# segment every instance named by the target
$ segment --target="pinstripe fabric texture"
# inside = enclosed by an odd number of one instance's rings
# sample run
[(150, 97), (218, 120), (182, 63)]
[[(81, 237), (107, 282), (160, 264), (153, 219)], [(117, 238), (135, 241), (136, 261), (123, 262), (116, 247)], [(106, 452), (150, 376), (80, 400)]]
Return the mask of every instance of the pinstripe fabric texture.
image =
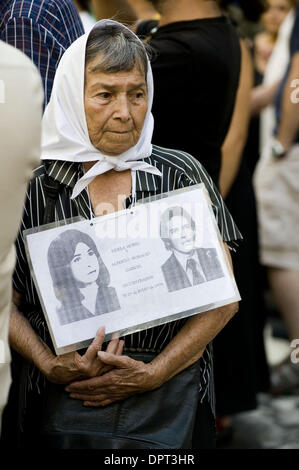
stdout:
[[(232, 249), (237, 241), (242, 238), (216, 187), (200, 163), (191, 156), (183, 152), (153, 146), (152, 156), (143, 160), (158, 168), (162, 173), (162, 177), (140, 171), (136, 173), (136, 187), (137, 201), (145, 198), (203, 182), (208, 190), (213, 206), (214, 213), (223, 238)], [(31, 181), (27, 192), (23, 217), (19, 234), (16, 242), (17, 260), (13, 280), (15, 290), (22, 294), (26, 307), (24, 312), (32, 326), (43, 339), (49, 344), (50, 339), (47, 333), (47, 326), (43, 316), (37, 294), (29, 270), (24, 248), (22, 231), (37, 226), (42, 223), (45, 204), (45, 199), (43, 187), (45, 168), (41, 166), (35, 172), (35, 176)], [(82, 164), (59, 161), (51, 162), (48, 174), (64, 185), (56, 204), (55, 213), (55, 220), (62, 220), (79, 215), (87, 219), (94, 217), (87, 189), (83, 190), (76, 199), (72, 200), (70, 198), (75, 183), (83, 175)], [(160, 352), (180, 330), (186, 320), (179, 320), (130, 335), (125, 337), (125, 350), (130, 351), (143, 351)], [(201, 384), (200, 395), (201, 399), (208, 395), (213, 402), (212, 363), (211, 344), (206, 350), (201, 360)], [(127, 209), (131, 204), (133, 198), (129, 197), (125, 202)]]
[(0, 39), (24, 52), (35, 64), (41, 75), (45, 92), (45, 106), (49, 101), (56, 69), (61, 57), (67, 48), (79, 37), (85, 32), (77, 10), (72, 0), (4, 0), (0, 2)]

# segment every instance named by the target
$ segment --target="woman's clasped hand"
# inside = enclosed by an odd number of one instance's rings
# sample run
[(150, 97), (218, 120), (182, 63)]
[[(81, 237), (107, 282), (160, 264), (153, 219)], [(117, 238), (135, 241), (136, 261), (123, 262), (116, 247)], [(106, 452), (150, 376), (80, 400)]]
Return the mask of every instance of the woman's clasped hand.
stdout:
[[(49, 351), (49, 355), (45, 358), (44, 367), (44, 373), (48, 380), (54, 383), (61, 384), (69, 384), (74, 381), (85, 379), (98, 376), (104, 374), (113, 368), (113, 366), (102, 361), (98, 353), (102, 348), (105, 337), (105, 327), (100, 327), (97, 332), (95, 337), (85, 353), (86, 354), (81, 355), (76, 351), (57, 356), (55, 356)], [(117, 356), (122, 354), (123, 350), (124, 341), (117, 338), (111, 340), (108, 344), (106, 352)]]

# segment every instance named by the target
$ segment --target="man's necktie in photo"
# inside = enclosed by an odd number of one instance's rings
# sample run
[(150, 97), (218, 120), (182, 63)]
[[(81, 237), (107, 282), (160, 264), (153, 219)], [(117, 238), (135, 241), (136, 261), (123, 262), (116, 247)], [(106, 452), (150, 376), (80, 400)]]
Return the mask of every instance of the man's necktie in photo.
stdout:
[(193, 281), (193, 285), (196, 285), (205, 282), (205, 280), (201, 274), (196, 264), (196, 261), (193, 259), (188, 259), (187, 264), (187, 270), (191, 269), (190, 270), (192, 273)]

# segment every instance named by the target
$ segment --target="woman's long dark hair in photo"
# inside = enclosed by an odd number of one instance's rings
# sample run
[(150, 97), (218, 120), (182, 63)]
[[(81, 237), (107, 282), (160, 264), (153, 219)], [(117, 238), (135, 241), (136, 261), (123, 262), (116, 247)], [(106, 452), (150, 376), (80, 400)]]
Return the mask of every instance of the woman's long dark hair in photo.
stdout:
[(96, 256), (99, 264), (99, 274), (96, 282), (99, 287), (108, 287), (110, 283), (110, 277), (109, 272), (102, 260), (95, 243), (93, 239), (87, 234), (78, 230), (71, 229), (62, 233), (55, 239), (51, 243), (48, 250), (48, 264), (53, 283), (55, 295), (62, 305), (68, 308), (72, 307), (74, 308), (80, 305), (84, 297), (79, 290), (86, 285), (75, 279), (72, 272), (71, 265), (71, 261), (73, 260), (77, 245), (82, 242), (89, 247)]

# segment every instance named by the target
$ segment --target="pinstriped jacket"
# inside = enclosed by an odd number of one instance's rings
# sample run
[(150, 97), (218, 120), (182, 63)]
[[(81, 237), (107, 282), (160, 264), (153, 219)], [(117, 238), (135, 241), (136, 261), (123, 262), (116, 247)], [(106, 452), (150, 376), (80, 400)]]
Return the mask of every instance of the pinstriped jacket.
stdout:
[[(217, 223), (223, 239), (233, 250), (236, 243), (242, 237), (212, 180), (199, 162), (189, 154), (179, 151), (153, 146), (152, 155), (143, 160), (151, 165), (155, 166), (162, 172), (162, 177), (140, 171), (136, 171), (136, 189), (137, 201), (145, 198), (200, 183), (204, 183), (209, 193)], [(42, 166), (37, 169), (28, 189), (24, 207), (24, 212), (20, 231), (16, 243), (17, 261), (13, 279), (14, 287), (23, 297), (26, 308), (26, 315), (32, 326), (51, 346), (51, 342), (30, 271), (27, 262), (22, 231), (42, 224), (45, 202), (45, 196), (43, 188), (45, 170)], [(55, 214), (55, 220), (63, 220), (80, 215), (87, 219), (93, 218), (94, 214), (87, 189), (83, 190), (74, 200), (70, 199), (74, 185), (83, 173), (82, 164), (59, 161), (53, 161), (49, 168), (48, 174), (64, 185), (56, 203)], [(186, 320), (183, 319), (145, 330), (125, 337), (125, 350), (130, 352), (141, 351), (149, 351), (158, 353), (166, 346), (182, 327)], [(199, 393), (201, 400), (207, 395), (213, 402), (212, 364), (211, 347), (208, 345), (201, 359), (201, 383)], [(125, 202), (125, 207), (129, 208), (132, 202), (131, 195)]]

